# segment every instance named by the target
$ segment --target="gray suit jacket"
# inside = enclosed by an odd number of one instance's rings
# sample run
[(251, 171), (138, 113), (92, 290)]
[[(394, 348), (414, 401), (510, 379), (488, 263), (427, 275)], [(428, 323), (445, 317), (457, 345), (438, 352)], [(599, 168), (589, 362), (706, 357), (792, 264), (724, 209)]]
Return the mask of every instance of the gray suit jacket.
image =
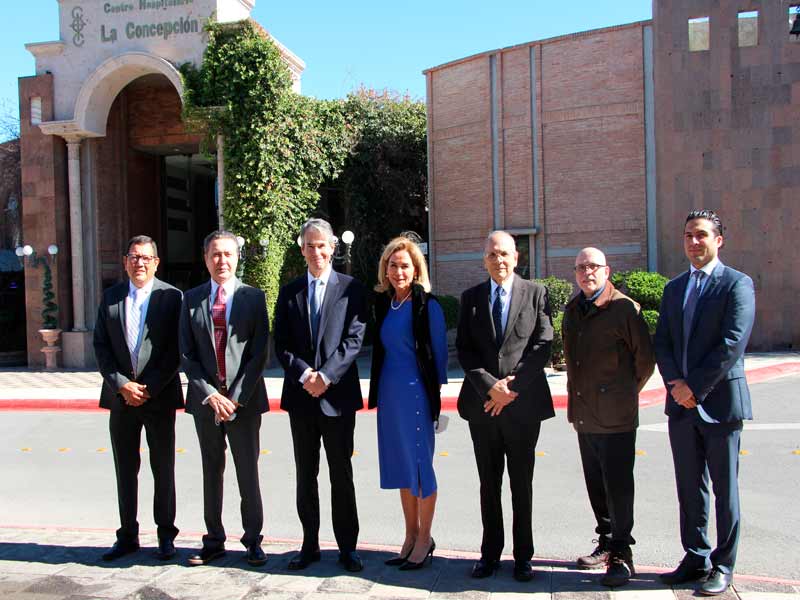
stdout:
[[(459, 361), (465, 374), (458, 400), (459, 415), (471, 422), (488, 422), (493, 419), (530, 423), (555, 416), (551, 395), (544, 371), (549, 357), (553, 334), (548, 297), (545, 286), (514, 276), (511, 301), (502, 345), (497, 348), (489, 298), (491, 287), (488, 280), (462, 293), (456, 344)], [(488, 398), (488, 392), (495, 383), (508, 375), (516, 376), (509, 387), (520, 395), (493, 418), (484, 412), (483, 404)]]
[[(225, 356), (227, 397), (241, 405), (237, 412), (262, 413), (269, 410), (263, 375), (267, 354), (269, 327), (265, 296), (262, 290), (248, 286), (237, 280), (232, 297)], [(202, 405), (203, 400), (220, 389), (221, 383), (217, 376), (216, 355), (213, 340), (213, 326), (209, 301), (211, 281), (185, 292), (180, 319), (180, 342), (181, 362), (189, 382), (186, 403), (186, 412), (192, 414), (212, 408)]]
[(138, 360), (138, 373), (134, 373), (126, 339), (125, 302), (129, 292), (128, 279), (105, 290), (99, 306), (93, 337), (94, 350), (99, 369), (103, 377), (100, 406), (111, 410), (136, 409), (125, 404), (118, 390), (131, 381), (147, 385), (151, 398), (139, 408), (146, 411), (175, 409), (183, 407), (183, 396), (178, 374), (180, 363), (177, 336), (182, 294), (178, 289), (156, 278), (154, 282), (143, 328)]

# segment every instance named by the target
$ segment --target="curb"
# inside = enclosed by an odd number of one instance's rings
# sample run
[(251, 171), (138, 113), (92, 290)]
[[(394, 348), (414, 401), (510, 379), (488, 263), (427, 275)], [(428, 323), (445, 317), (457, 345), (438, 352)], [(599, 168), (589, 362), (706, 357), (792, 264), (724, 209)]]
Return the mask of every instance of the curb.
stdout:
[[(54, 398), (12, 399), (0, 399), (0, 412), (11, 411), (102, 412), (107, 411), (98, 406), (98, 399), (94, 398), (86, 399), (62, 399)], [(784, 376), (800, 373), (800, 362), (787, 362), (769, 366), (754, 368), (746, 371), (746, 378), (749, 385), (760, 383)], [(642, 391), (639, 396), (639, 407), (644, 408), (664, 403), (666, 392), (664, 386)], [(441, 398), (441, 408), (443, 412), (457, 412), (457, 396), (447, 396)], [(567, 406), (567, 394), (554, 394), (552, 397), (555, 410), (565, 410)], [(270, 411), (281, 412), (279, 398), (269, 398)], [(367, 398), (363, 399), (364, 408), (367, 409)]]
[[(0, 531), (52, 532), (97, 533), (108, 533), (111, 540), (116, 529), (106, 528), (98, 528), (28, 525), (6, 525), (0, 524)], [(800, 586), (800, 581), (763, 575), (738, 574), (734, 576), (740, 580), (771, 583), (793, 586)], [(476, 560), (480, 558), (480, 552), (451, 549), (437, 549), (437, 556), (450, 559)], [(538, 566), (555, 565), (569, 568), (575, 562), (571, 560), (534, 555), (532, 562), (534, 567)], [(396, 553), (400, 550), (399, 546), (365, 542), (359, 542), (356, 549), (363, 550)], [(263, 545), (271, 544), (291, 546), (292, 551), (301, 546), (303, 540), (286, 538), (276, 538), (264, 536)], [(177, 539), (182, 545), (190, 538), (197, 540), (197, 544), (205, 532), (181, 531)], [(653, 573), (669, 572), (670, 568), (637, 564), (637, 571)], [(338, 548), (335, 541), (320, 541), (321, 550), (334, 550)], [(147, 535), (156, 536), (156, 530), (141, 530), (140, 535)], [(501, 560), (513, 560), (513, 556), (509, 554), (502, 554)]]

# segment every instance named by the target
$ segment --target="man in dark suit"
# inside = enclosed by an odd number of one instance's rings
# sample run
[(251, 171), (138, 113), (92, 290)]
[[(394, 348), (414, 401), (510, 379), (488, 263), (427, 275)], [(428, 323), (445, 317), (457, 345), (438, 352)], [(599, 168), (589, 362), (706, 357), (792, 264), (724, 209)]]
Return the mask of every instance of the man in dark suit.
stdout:
[[(680, 533), (685, 555), (676, 570), (661, 575), (662, 582), (673, 585), (705, 578), (698, 591), (705, 595), (720, 595), (731, 585), (739, 534), (738, 456), (743, 419), (752, 419), (751, 403), (742, 359), (753, 325), (755, 310), (754, 286), (750, 277), (722, 264), (717, 256), (723, 242), (721, 219), (711, 210), (689, 212), (684, 227), (684, 249), (691, 268), (668, 283), (664, 291), (654, 344), (658, 367), (668, 390), (665, 408), (674, 463), (680, 513)], [(709, 504), (709, 474), (716, 500), (717, 547), (712, 551), (707, 535)]]
[(479, 474), (483, 536), (480, 559), (473, 567), (472, 576), (478, 578), (488, 577), (497, 570), (504, 543), (501, 492), (504, 462), (507, 461), (512, 495), (514, 576), (518, 581), (528, 581), (534, 576), (530, 563), (534, 550), (532, 528), (532, 482), (536, 448), (542, 420), (554, 417), (553, 404), (544, 369), (549, 358), (553, 332), (546, 289), (542, 286), (514, 275), (518, 257), (513, 238), (505, 232), (495, 231), (487, 237), (484, 260), (490, 279), (462, 293), (456, 344), (460, 363), (466, 375), (458, 399), (458, 412), (469, 424)]
[(275, 346), (277, 356), (285, 371), (281, 407), (289, 413), (296, 467), (296, 500), (299, 517), (303, 527), (303, 543), (300, 551), (288, 564), (289, 570), (301, 570), (320, 559), (319, 539), (320, 513), (317, 479), (320, 457), (320, 438), (324, 446), (330, 474), (333, 529), (339, 549), (339, 561), (348, 572), (362, 571), (363, 564), (356, 550), (359, 527), (351, 461), (354, 445), (355, 412), (363, 407), (356, 358), (361, 348), (365, 330), (365, 294), (363, 286), (351, 277), (333, 271), (331, 265), (336, 239), (329, 224), (321, 219), (310, 219), (303, 225), (300, 236), (301, 250), (308, 267), (307, 273), (284, 286), (278, 296), (275, 319)]
[(235, 276), (239, 253), (237, 237), (227, 231), (214, 231), (204, 240), (204, 258), (212, 280), (186, 292), (180, 318), (180, 343), (182, 364), (189, 380), (186, 411), (193, 416), (200, 446), (203, 474), (204, 517), (207, 530), (201, 551), (188, 559), (191, 565), (206, 564), (224, 555), (225, 532), (222, 521), (223, 481), (226, 447), (230, 443), (241, 499), (241, 511), (244, 534), (240, 541), (247, 548), (246, 557), (248, 564), (259, 566), (267, 561), (261, 548), (263, 519), (263, 509), (258, 476), (259, 434), (262, 413), (269, 410), (263, 374), (267, 356), (268, 319), (264, 292), (241, 283)]
[(109, 427), (114, 459), (121, 526), (116, 533), (117, 541), (101, 558), (109, 562), (139, 549), (137, 514), (141, 432), (144, 426), (149, 449), (150, 463), (154, 481), (154, 514), (159, 542), (156, 558), (166, 561), (175, 555), (174, 539), (179, 531), (174, 525), (176, 510), (174, 467), (175, 459), (175, 411), (183, 406), (183, 396), (178, 374), (180, 360), (177, 339), (182, 293), (178, 290), (154, 277), (159, 261), (156, 244), (149, 236), (139, 235), (130, 240), (122, 262), (129, 279), (106, 290), (99, 307), (93, 338), (95, 356), (103, 379), (100, 406), (110, 410)]

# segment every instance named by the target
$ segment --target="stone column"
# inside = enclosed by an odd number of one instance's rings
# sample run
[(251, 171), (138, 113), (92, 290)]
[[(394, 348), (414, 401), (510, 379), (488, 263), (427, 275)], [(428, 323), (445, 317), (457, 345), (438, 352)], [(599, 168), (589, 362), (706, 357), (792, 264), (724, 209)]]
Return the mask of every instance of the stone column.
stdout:
[(69, 200), (71, 252), (72, 276), (73, 323), (73, 331), (86, 331), (85, 315), (83, 251), (82, 203), (81, 192), (81, 162), (80, 158), (81, 138), (65, 138), (67, 142), (68, 158), (68, 178)]
[(224, 163), (224, 137), (222, 134), (218, 134), (216, 139), (217, 157), (217, 184), (218, 206), (218, 217), (219, 229), (224, 229), (223, 203), (224, 195), (224, 180), (225, 176)]

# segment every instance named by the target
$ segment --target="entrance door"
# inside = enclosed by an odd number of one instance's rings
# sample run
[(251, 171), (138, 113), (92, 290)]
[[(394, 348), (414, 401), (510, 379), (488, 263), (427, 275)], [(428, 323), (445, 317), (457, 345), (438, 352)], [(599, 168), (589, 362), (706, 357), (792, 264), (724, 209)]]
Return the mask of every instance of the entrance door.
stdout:
[(180, 289), (185, 290), (200, 284), (208, 278), (202, 254), (202, 242), (206, 235), (218, 227), (216, 189), (216, 176), (213, 163), (200, 154), (163, 156), (162, 173), (162, 221), (165, 225), (164, 249), (162, 253), (162, 274), (165, 280)]

